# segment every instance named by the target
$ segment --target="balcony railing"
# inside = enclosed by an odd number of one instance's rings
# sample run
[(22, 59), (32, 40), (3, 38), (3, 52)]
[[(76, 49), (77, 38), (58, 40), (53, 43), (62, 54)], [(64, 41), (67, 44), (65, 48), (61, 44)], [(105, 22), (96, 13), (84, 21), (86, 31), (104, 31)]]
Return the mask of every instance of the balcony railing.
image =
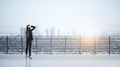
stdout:
[[(95, 36), (91, 37), (79, 36), (34, 36), (34, 39), (32, 43), (32, 52), (36, 54), (82, 54), (86, 53), (95, 54), (120, 54), (120, 36)], [(26, 43), (26, 38), (23, 36), (0, 36), (0, 53), (3, 54), (23, 54), (25, 53)]]

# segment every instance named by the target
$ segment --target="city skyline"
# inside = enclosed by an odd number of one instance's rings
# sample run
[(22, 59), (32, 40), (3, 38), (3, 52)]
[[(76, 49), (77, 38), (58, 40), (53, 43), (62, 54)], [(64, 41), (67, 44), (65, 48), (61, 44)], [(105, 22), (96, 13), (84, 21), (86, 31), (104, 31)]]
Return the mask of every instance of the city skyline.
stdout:
[(0, 3), (0, 34), (20, 34), (20, 28), (22, 27), (26, 27), (27, 24), (35, 25), (36, 26), (38, 25), (39, 28), (37, 28), (43, 32), (47, 29), (51, 29), (49, 28), (54, 27), (55, 29), (59, 29), (61, 33), (69, 34), (69, 32), (74, 32), (77, 34), (82, 35), (80, 34), (89, 35), (98, 35), (102, 33), (106, 33), (108, 35), (115, 34), (119, 34), (120, 32), (119, 25), (120, 27), (120, 18), (119, 20), (120, 14), (120, 1), (118, 0), (44, 0), (46, 1), (40, 0), (18, 0), (1, 0)]

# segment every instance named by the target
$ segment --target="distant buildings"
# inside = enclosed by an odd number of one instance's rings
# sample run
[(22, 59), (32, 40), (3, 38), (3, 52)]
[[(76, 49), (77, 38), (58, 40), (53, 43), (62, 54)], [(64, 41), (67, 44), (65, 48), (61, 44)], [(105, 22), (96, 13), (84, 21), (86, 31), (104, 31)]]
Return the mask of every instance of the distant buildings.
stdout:
[(53, 36), (55, 35), (55, 28), (53, 26), (50, 30), (50, 35)]
[(25, 27), (21, 27), (20, 30), (20, 34), (21, 36), (25, 36), (26, 28)]
[(41, 34), (39, 29), (39, 25), (38, 24), (33, 32), (33, 34), (37, 36)]
[[(55, 27), (47, 28), (45, 30), (39, 29), (39, 26), (37, 25), (35, 30), (33, 31), (33, 35), (37, 36), (41, 35), (50, 36), (59, 36), (63, 35), (61, 36), (68, 35), (68, 36), (75, 35), (79, 35), (74, 31), (63, 32), (61, 33), (60, 29), (56, 29)], [(27, 27), (21, 27), (20, 30), (20, 34), (21, 36), (25, 36), (26, 28)]]
[(60, 30), (58, 28), (57, 30), (53, 27), (49, 29), (45, 29), (45, 35), (48, 36), (59, 36), (60, 34)]
[(45, 32), (46, 32), (46, 36), (49, 36), (50, 35), (49, 30), (50, 29), (46, 29)]

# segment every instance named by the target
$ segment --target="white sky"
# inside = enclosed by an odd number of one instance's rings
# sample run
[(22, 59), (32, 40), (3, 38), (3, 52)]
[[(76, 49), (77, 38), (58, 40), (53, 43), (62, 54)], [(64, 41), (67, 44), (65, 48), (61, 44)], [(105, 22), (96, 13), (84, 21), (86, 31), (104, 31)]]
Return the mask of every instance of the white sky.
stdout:
[(12, 33), (19, 34), (20, 32), (20, 27), (24, 27), (28, 24), (39, 25), (39, 30), (45, 31), (44, 30), (47, 28), (55, 27), (56, 29), (60, 29), (61, 31), (65, 33), (73, 31), (77, 33), (83, 33), (81, 32), (87, 33), (84, 31), (93, 31), (101, 32), (103, 31), (107, 33), (120, 33), (120, 28), (119, 30), (120, 24), (120, 0), (0, 0), (0, 33)]

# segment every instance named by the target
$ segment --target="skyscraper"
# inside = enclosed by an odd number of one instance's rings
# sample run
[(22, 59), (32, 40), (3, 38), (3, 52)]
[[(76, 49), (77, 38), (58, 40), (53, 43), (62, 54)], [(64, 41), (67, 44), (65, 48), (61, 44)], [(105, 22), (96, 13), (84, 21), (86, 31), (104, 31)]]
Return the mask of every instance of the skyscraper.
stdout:
[(55, 28), (53, 26), (50, 30), (50, 35), (53, 36), (55, 35)]
[(21, 27), (20, 30), (20, 34), (21, 36), (25, 36), (26, 28), (25, 27)]

